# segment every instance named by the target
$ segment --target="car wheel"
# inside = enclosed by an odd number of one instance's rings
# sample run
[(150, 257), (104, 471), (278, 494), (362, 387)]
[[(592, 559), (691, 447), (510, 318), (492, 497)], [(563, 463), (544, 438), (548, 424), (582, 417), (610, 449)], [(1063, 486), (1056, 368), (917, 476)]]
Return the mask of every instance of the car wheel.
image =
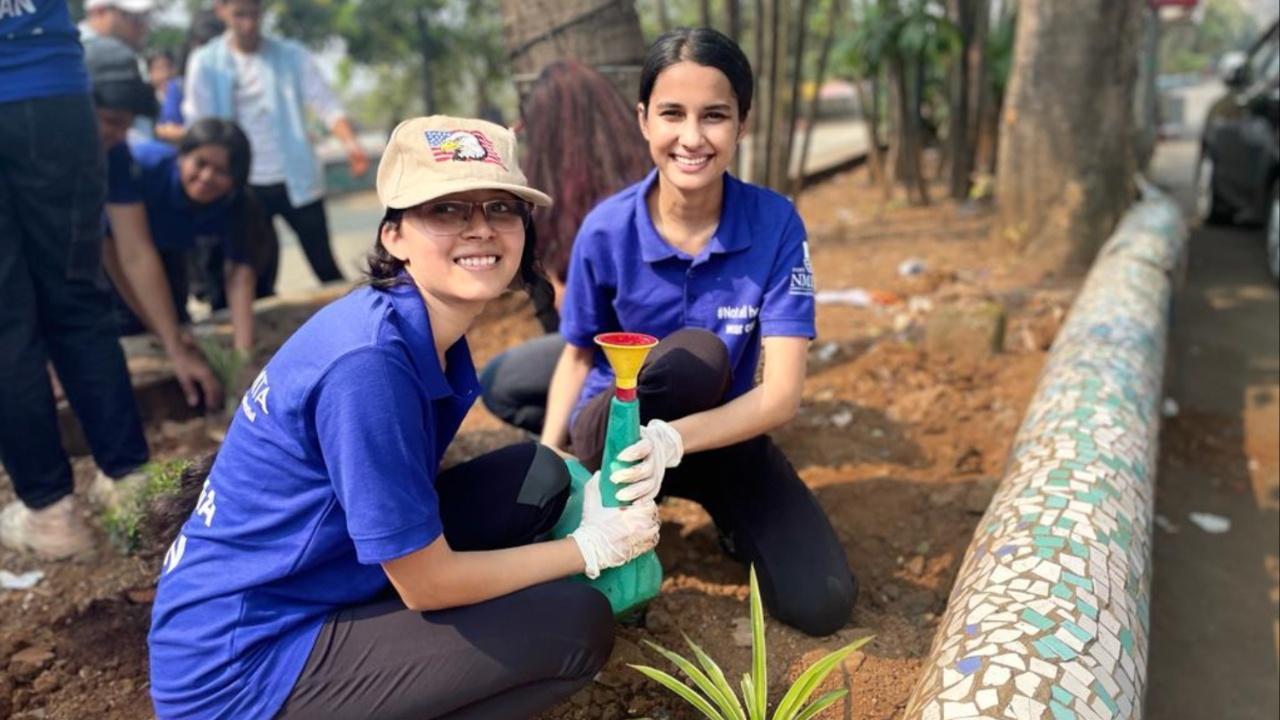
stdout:
[(1280, 183), (1273, 183), (1270, 190), (1270, 206), (1267, 217), (1265, 236), (1267, 251), (1268, 268), (1274, 279), (1280, 282)]
[(1195, 178), (1195, 195), (1194, 220), (1200, 224), (1221, 224), (1228, 220), (1229, 214), (1222, 199), (1217, 194), (1215, 184), (1215, 165), (1211, 156), (1206, 152), (1202, 152)]

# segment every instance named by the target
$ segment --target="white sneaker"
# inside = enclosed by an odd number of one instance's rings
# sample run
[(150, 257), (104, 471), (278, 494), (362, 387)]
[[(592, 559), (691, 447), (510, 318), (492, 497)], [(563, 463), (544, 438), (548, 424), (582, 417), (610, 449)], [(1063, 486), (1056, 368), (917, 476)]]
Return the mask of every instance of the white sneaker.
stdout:
[(49, 506), (36, 510), (29, 509), (20, 501), (12, 502), (0, 511), (0, 543), (11, 549), (23, 552), (32, 552), (38, 557), (45, 560), (61, 560), (90, 554), (95, 548), (93, 534), (81, 516), (79, 503), (74, 495), (68, 495)]
[(147, 475), (139, 469), (119, 479), (114, 479), (99, 471), (90, 486), (88, 493), (89, 499), (92, 504), (103, 510), (114, 510), (132, 502), (134, 498), (138, 497), (147, 481)]

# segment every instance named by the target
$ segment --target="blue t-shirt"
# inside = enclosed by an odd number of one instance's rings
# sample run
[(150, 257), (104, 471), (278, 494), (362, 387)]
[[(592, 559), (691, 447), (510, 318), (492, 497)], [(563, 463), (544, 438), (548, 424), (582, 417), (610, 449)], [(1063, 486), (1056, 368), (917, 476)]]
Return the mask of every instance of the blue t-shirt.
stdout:
[[(570, 345), (592, 349), (594, 334), (613, 331), (643, 332), (661, 338), (681, 328), (703, 328), (716, 334), (727, 345), (733, 377), (727, 400), (739, 396), (752, 388), (763, 336), (815, 337), (814, 285), (804, 225), (791, 203), (781, 195), (725, 175), (722, 213), (716, 232), (696, 258), (677, 250), (657, 233), (644, 198), (658, 177), (655, 169), (642, 181), (605, 200), (585, 218), (572, 250), (559, 330)], [(611, 385), (613, 374), (599, 351), (573, 413), (575, 417), (588, 400)]]
[(157, 141), (118, 143), (107, 151), (108, 186), (106, 202), (110, 204), (144, 203), (151, 233), (158, 250), (172, 252), (192, 249), (198, 236), (215, 236), (221, 238), (225, 257), (234, 262), (248, 262), (247, 252), (232, 240), (230, 231), (232, 202), (229, 196), (209, 205), (196, 205), (187, 198), (180, 182), (177, 150), (169, 144)]
[(66, 0), (7, 0), (0, 3), (0, 103), (60, 95), (85, 94), (89, 93), (89, 83), (77, 30), (72, 22)]
[(196, 508), (164, 559), (149, 635), (152, 695), (159, 718), (268, 718), (277, 712), (295, 684), (325, 618), (338, 609), (369, 602), (390, 586), (380, 564), (424, 548), (443, 533), (434, 483), (443, 453), (480, 390), (465, 338), (446, 352), (446, 371), (440, 367), (424, 302), (415, 286), (407, 284), (388, 290), (361, 287), (319, 311), (284, 344), (243, 397)]
[(184, 91), (183, 78), (171, 78), (166, 84), (164, 96), (156, 121), (157, 124), (176, 124), (181, 126), (184, 122), (181, 107), (184, 97)]

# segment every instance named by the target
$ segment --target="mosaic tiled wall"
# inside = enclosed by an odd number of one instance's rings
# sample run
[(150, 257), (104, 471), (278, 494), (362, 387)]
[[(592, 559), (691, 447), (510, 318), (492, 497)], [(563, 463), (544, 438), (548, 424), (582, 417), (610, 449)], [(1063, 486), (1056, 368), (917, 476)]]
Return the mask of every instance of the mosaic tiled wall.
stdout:
[(1051, 351), (1038, 387), (1011, 451), (1004, 478), (969, 547), (925, 667), (904, 714), (910, 720), (959, 720), (969, 718), (1086, 720), (1142, 718), (1147, 658), (1153, 499), (1161, 391), (1172, 278), (1180, 262), (1187, 233), (1175, 204), (1149, 187), (1099, 255)]

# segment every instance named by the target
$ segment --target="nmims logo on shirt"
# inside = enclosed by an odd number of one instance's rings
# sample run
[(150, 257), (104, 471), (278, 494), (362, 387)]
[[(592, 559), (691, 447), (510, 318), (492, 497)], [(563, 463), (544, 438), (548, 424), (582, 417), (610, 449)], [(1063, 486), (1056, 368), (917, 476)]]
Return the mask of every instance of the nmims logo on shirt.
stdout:
[(808, 244), (805, 240), (802, 244), (803, 256), (803, 265), (791, 268), (789, 293), (793, 295), (808, 296), (813, 296), (815, 291), (814, 284), (813, 269)]

